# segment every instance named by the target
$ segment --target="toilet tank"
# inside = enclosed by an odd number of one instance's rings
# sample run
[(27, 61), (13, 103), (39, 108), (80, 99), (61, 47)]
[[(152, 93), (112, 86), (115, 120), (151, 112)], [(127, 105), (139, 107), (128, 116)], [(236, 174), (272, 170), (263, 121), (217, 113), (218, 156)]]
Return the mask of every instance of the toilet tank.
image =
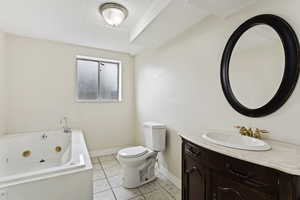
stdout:
[(154, 122), (148, 122), (144, 123), (144, 128), (145, 142), (147, 147), (155, 151), (164, 151), (166, 147), (166, 126), (163, 124), (158, 123)]

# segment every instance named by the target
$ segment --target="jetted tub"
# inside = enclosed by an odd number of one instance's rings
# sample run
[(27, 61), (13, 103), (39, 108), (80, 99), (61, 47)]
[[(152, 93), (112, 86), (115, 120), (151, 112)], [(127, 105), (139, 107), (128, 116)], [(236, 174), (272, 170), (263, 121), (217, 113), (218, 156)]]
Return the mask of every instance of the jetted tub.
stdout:
[(0, 136), (0, 199), (3, 200), (93, 200), (93, 195), (92, 166), (83, 135), (81, 130), (72, 130), (72, 133), (65, 133), (61, 130), (55, 131), (48, 131), (10, 135)]

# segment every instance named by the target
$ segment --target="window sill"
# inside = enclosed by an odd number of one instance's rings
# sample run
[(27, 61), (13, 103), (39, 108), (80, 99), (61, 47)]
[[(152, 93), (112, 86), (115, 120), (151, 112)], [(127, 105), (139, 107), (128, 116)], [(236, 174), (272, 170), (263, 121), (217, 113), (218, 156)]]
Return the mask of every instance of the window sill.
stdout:
[(76, 103), (121, 103), (124, 101), (122, 100), (76, 100)]

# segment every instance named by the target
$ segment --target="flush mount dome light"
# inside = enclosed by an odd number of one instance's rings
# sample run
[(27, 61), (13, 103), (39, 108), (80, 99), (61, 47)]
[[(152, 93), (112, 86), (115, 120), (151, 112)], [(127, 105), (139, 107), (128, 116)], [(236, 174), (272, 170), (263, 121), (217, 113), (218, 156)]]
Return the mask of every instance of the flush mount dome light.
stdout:
[(100, 13), (103, 17), (107, 24), (111, 25), (112, 26), (117, 26), (121, 24), (127, 17), (128, 15), (128, 11), (123, 5), (116, 3), (105, 3), (101, 5), (100, 4), (99, 11)]

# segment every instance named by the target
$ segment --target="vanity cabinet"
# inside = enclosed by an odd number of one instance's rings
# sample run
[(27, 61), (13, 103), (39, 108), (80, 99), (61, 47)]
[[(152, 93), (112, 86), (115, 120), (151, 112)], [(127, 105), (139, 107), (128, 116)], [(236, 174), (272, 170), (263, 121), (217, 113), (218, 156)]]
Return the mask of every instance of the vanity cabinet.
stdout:
[(184, 199), (195, 200), (205, 200), (205, 182), (204, 173), (204, 169), (200, 166), (194, 160), (188, 156), (186, 157), (185, 168), (185, 177), (186, 189), (184, 193)]
[(185, 200), (300, 200), (300, 184), (299, 177), (281, 172), (277, 170), (251, 163), (227, 156), (201, 147), (187, 140), (183, 139), (182, 146), (182, 199)]

